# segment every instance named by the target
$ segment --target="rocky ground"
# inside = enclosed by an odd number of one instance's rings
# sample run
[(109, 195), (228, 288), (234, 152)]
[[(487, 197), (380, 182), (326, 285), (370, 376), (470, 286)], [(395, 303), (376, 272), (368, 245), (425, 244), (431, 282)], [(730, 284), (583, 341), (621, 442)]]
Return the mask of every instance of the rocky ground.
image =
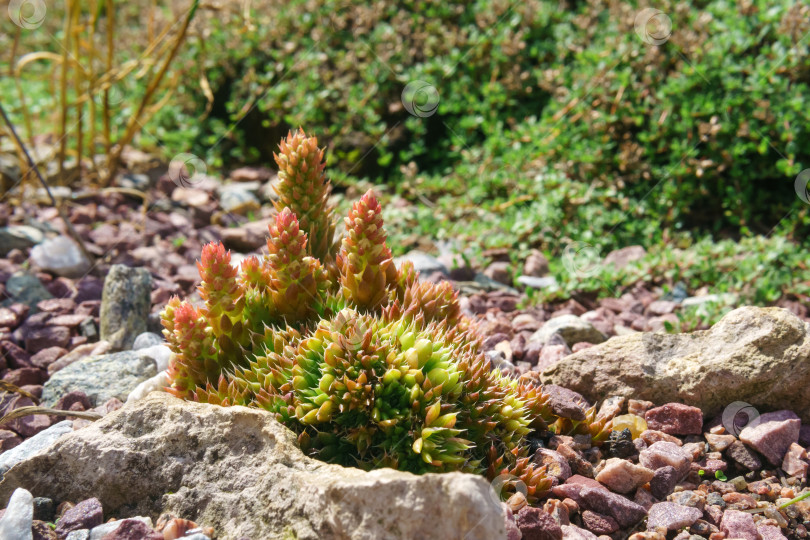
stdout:
[[(685, 306), (706, 303), (710, 295), (668, 294), (642, 283), (620, 298), (593, 301), (582, 299), (522, 309), (521, 288), (549, 286), (548, 264), (538, 252), (528, 258), (514, 283), (503, 253), (491, 253), (493, 264), (478, 270), (417, 252), (406, 255), (428, 279), (451, 279), (462, 293), (462, 309), (479, 320), (484, 349), (496, 369), (544, 385), (556, 410), (581, 420), (591, 406), (614, 423), (610, 442), (598, 448), (561, 434), (545, 441), (534, 457), (554, 478), (553, 490), (539, 507), (529, 507), (519, 492), (502, 504), (484, 480), (457, 474), (419, 477), (396, 472), (354, 473), (305, 458), (267, 414), (188, 404), (149, 391), (163, 386), (170, 352), (162, 343), (157, 315), (172, 294), (193, 298), (199, 278), (194, 263), (204, 242), (221, 240), (238, 255), (262, 250), (267, 223), (270, 171), (237, 169), (224, 184), (206, 178), (180, 189), (145, 156), (129, 154), (131, 172), (114, 189), (74, 197), (65, 209), (90, 258), (68, 237), (56, 211), (35, 201), (0, 204), (0, 361), (2, 414), (31, 405), (98, 414), (102, 420), (40, 414), (13, 418), (0, 427), (0, 494), (7, 506), (0, 520), (0, 538), (293, 538), (608, 538), (751, 539), (806, 538), (810, 519), (810, 499), (789, 503), (806, 492), (810, 437), (810, 343), (807, 305), (785, 302), (784, 309), (740, 308), (709, 330), (680, 336), (661, 332)], [(612, 253), (606, 263), (619, 265), (638, 256), (638, 247)], [(417, 524), (408, 517), (416, 507), (421, 513)], [(256, 478), (272, 479), (257, 486)]]

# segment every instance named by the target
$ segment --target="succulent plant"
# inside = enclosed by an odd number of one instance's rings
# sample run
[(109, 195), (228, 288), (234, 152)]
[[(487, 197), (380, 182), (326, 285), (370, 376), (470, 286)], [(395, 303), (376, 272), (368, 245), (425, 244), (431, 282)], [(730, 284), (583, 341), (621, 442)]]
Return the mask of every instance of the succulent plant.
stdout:
[(280, 152), (273, 155), (279, 168), (279, 183), (274, 188), (279, 197), (274, 207), (280, 212), (285, 208), (289, 208), (297, 217), (301, 228), (309, 237), (308, 253), (319, 260), (324, 261), (334, 258), (336, 245), (334, 241), (335, 226), (331, 219), (332, 209), (329, 204), (331, 185), (324, 173), (325, 163), (323, 149), (319, 148), (316, 137), (308, 137), (300, 127), (298, 132), (290, 132), (280, 144)]
[(422, 282), (410, 262), (396, 268), (386, 241), (380, 205), (370, 190), (355, 203), (345, 221), (345, 235), (337, 248), (328, 203), (330, 187), (323, 173), (323, 150), (300, 130), (283, 141), (276, 160), (280, 168), (278, 213), (269, 229), (268, 255), (247, 257), (237, 271), (222, 244), (205, 245), (199, 264), (201, 308), (172, 298), (162, 315), (163, 331), (174, 354), (170, 365), (171, 393), (183, 398), (221, 405), (243, 405), (268, 409), (297, 433), (302, 449), (324, 460), (366, 468), (388, 466), (417, 473), (458, 470), (511, 478), (526, 484), (530, 502), (550, 488), (551, 480), (530, 461), (528, 437), (551, 429), (591, 433), (595, 440), (604, 438), (606, 426), (590, 411), (586, 422), (575, 423), (553, 415), (540, 386), (510, 378), (493, 369), (481, 351), (473, 323), (461, 313), (457, 295), (449, 283)]
[(381, 305), (386, 298), (388, 287), (396, 282), (397, 274), (390, 249), (385, 244), (386, 236), (383, 226), (381, 207), (370, 191), (354, 204), (345, 222), (346, 230), (337, 259), (342, 292), (348, 302), (361, 308), (373, 310)]

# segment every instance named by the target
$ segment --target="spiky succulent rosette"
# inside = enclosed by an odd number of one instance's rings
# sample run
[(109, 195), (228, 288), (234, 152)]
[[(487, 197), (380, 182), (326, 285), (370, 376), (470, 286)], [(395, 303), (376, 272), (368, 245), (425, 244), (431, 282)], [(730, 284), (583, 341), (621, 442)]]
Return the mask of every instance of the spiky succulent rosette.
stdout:
[(266, 255), (246, 257), (238, 270), (221, 243), (205, 246), (199, 263), (201, 307), (172, 298), (161, 316), (165, 335), (173, 353), (169, 370), (170, 392), (180, 397), (223, 406), (244, 405), (268, 410), (297, 433), (301, 449), (324, 460), (368, 469), (385, 466), (418, 473), (457, 470), (485, 474), (491, 479), (506, 478), (501, 495), (508, 496), (519, 482), (525, 484), (528, 499), (533, 502), (551, 487), (545, 468), (533, 465), (528, 451), (544, 433), (589, 434), (596, 445), (607, 437), (610, 425), (589, 409), (583, 422), (554, 416), (540, 385), (503, 376), (482, 354), (475, 325), (461, 313), (457, 295), (449, 283), (421, 282), (411, 262), (395, 268), (386, 240), (380, 205), (370, 191), (354, 204), (345, 222), (346, 234), (336, 255), (327, 203), (329, 187), (323, 173), (323, 151), (301, 131), (287, 137), (277, 158), (280, 174), (278, 213), (269, 229)]
[(371, 310), (378, 308), (387, 299), (388, 288), (397, 282), (397, 271), (393, 263), (391, 251), (385, 244), (386, 236), (383, 223), (381, 206), (370, 189), (359, 201), (355, 202), (345, 222), (346, 234), (343, 238), (337, 260), (339, 279), (343, 294), (350, 303), (360, 308)]
[(222, 243), (211, 243), (203, 247), (201, 258), (197, 265), (202, 282), (198, 288), (201, 297), (205, 303), (206, 316), (211, 322), (214, 333), (218, 336), (231, 332), (233, 321), (240, 319), (243, 300), (242, 291), (237, 280), (238, 271), (231, 263), (231, 256)]
[(300, 342), (292, 373), (296, 419), (312, 429), (309, 446), (320, 456), (344, 463), (369, 467), (390, 466), (415, 472), (462, 470), (483, 473), (487, 467), (483, 464), (490, 446), (509, 451), (518, 447), (533, 421), (530, 407), (509, 391), (512, 383), (486, 367), (484, 357), (477, 351), (477, 342), (469, 340), (464, 332), (449, 330), (444, 322), (425, 324), (423, 319), (387, 321), (382, 318), (346, 309), (331, 320), (321, 322), (311, 337)]
[(270, 234), (267, 243), (269, 253), (266, 259), (270, 281), (270, 292), (277, 316), (284, 318), (288, 324), (298, 324), (306, 321), (310, 315), (323, 315), (323, 297), (329, 284), (326, 272), (317, 259), (306, 255), (307, 235), (300, 230), (298, 220), (289, 208), (285, 208), (276, 215), (275, 222), (270, 228)]
[(595, 405), (585, 410), (585, 419), (579, 421), (568, 418), (557, 418), (550, 428), (554, 433), (569, 435), (586, 435), (590, 437), (591, 441), (594, 446), (600, 446), (608, 439), (611, 429), (612, 420), (604, 417), (598, 417)]
[(453, 326), (461, 320), (461, 313), (457, 298), (458, 294), (449, 282), (445, 281), (437, 284), (425, 281), (421, 282), (416, 281), (406, 288), (403, 297), (403, 310), (401, 316), (411, 318), (419, 314), (423, 315), (426, 321), (446, 321), (448, 325)]
[(210, 327), (202, 312), (187, 303), (182, 303), (177, 297), (173, 297), (168, 303), (163, 313), (162, 321), (164, 328), (164, 334), (173, 353), (169, 366), (168, 374), (172, 384), (169, 391), (179, 398), (191, 398), (197, 388), (206, 386), (209, 382), (216, 381), (221, 373), (221, 368), (215, 338), (209, 329)]
[(334, 258), (336, 246), (334, 241), (335, 225), (331, 218), (332, 208), (328, 205), (331, 186), (324, 173), (325, 163), (323, 149), (319, 148), (316, 137), (308, 137), (301, 128), (296, 132), (290, 132), (280, 144), (280, 150), (274, 157), (279, 169), (279, 181), (274, 188), (280, 199), (274, 204), (279, 213), (285, 208), (290, 208), (297, 216), (302, 230), (308, 234), (309, 238), (308, 254), (326, 263)]

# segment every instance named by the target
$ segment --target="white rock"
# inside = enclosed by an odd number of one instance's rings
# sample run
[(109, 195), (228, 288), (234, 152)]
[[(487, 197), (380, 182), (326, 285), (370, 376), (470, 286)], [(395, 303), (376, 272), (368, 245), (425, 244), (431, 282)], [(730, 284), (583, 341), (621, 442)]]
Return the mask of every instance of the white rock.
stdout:
[(170, 512), (221, 531), (223, 540), (245, 537), (273, 540), (295, 537), (299, 540), (378, 539), (492, 540), (506, 537), (501, 504), (487, 481), (479, 476), (454, 472), (417, 475), (390, 469), (366, 471), (321, 462), (303, 455), (292, 432), (278, 423), (270, 412), (242, 407), (224, 407), (179, 400), (164, 392), (150, 394), (61, 439), (54, 447), (8, 470), (0, 483), (0, 503), (18, 486), (35, 486), (55, 500), (80, 500), (90, 492), (99, 499), (108, 515), (137, 514), (150, 516)]
[(553, 276), (541, 277), (522, 275), (517, 278), (518, 283), (527, 287), (535, 289), (552, 289), (558, 286), (557, 280)]
[(142, 399), (151, 392), (161, 390), (169, 385), (169, 377), (167, 371), (164, 370), (153, 377), (139, 384), (128, 396), (126, 401), (127, 403)]
[[(89, 540), (101, 540), (105, 535), (118, 529), (123, 521), (123, 519), (111, 522), (105, 523), (94, 528), (90, 531)], [(137, 516), (125, 519), (132, 519), (140, 521), (144, 523), (150, 528), (154, 528), (151, 518), (140, 516)]]
[(146, 356), (152, 358), (155, 362), (157, 371), (163, 371), (167, 369), (172, 355), (172, 353), (168, 346), (164, 344), (160, 344), (144, 348), (137, 349), (140, 356)]
[(136, 337), (132, 347), (133, 350), (147, 349), (165, 342), (162, 336), (156, 333), (150, 332), (143, 332)]
[(91, 266), (90, 262), (72, 239), (63, 235), (46, 240), (32, 248), (30, 258), (41, 270), (52, 272), (60, 276), (72, 278), (80, 277), (87, 273)]
[(7, 451), (0, 454), (0, 474), (18, 463), (31, 457), (41, 451), (49, 447), (58, 439), (63, 435), (72, 431), (73, 422), (70, 420), (64, 420), (38, 433), (17, 446)]
[(558, 333), (566, 343), (570, 347), (579, 342), (586, 342), (596, 344), (604, 342), (607, 337), (594, 327), (594, 326), (573, 314), (566, 314), (549, 320), (529, 338), (529, 341), (538, 341), (544, 344), (548, 343), (554, 333)]
[(76, 530), (69, 533), (65, 540), (89, 540), (90, 530), (86, 529), (79, 529), (81, 530)]
[(3, 516), (0, 520), (0, 538), (11, 540), (33, 540), (32, 526), (33, 522), (33, 497), (30, 492), (22, 488), (18, 488), (13, 493)]
[(727, 305), (733, 304), (737, 300), (737, 296), (732, 293), (727, 293), (723, 294), (710, 294), (702, 296), (697, 296), (689, 297), (683, 300), (682, 305), (684, 307), (697, 306), (709, 303), (721, 303)]

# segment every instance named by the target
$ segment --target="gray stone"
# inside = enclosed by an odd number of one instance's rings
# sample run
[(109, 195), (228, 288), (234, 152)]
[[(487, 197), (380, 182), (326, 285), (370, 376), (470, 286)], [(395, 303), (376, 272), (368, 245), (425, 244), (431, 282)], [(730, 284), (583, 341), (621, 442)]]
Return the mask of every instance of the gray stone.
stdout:
[(505, 291), (515, 295), (520, 295), (519, 291), (510, 286), (492, 279), (481, 272), (475, 274), (473, 283), (474, 283), (485, 291)]
[(31, 249), (30, 260), (43, 271), (50, 272), (62, 277), (75, 278), (84, 276), (90, 269), (92, 264), (72, 238), (62, 235), (45, 241)]
[(105, 279), (100, 312), (100, 329), (101, 339), (109, 342), (114, 349), (129, 349), (138, 335), (146, 331), (148, 317), (151, 305), (150, 299), (152, 280), (149, 271), (143, 268), (132, 268), (122, 265), (113, 265)]
[(0, 454), (0, 473), (3, 473), (18, 463), (28, 459), (43, 450), (49, 447), (58, 439), (63, 435), (72, 431), (73, 422), (70, 420), (64, 420), (38, 433), (32, 437), (27, 439), (17, 446)]
[(133, 343), (132, 348), (133, 350), (137, 350), (144, 349), (157, 345), (163, 344), (164, 340), (162, 336), (158, 334), (151, 332), (143, 332), (136, 337)]
[(434, 272), (440, 272), (447, 275), (448, 271), (447, 267), (443, 264), (435, 257), (420, 251), (416, 250), (409, 252), (402, 256), (394, 258), (395, 265), (399, 268), (403, 262), (410, 261), (416, 270), (423, 274), (428, 274)]
[(18, 226), (0, 227), (0, 256), (5, 257), (11, 250), (16, 249), (24, 251), (44, 241), (44, 233), (35, 227), (24, 225), (16, 225)]
[(165, 343), (160, 344), (145, 348), (137, 349), (139, 356), (151, 358), (155, 363), (157, 372), (167, 370), (169, 362), (173, 353)]
[(98, 331), (95, 323), (93, 317), (88, 317), (81, 322), (78, 326), (79, 331), (80, 335), (86, 337), (91, 342), (95, 342), (98, 338)]
[(470, 267), (462, 255), (452, 252), (447, 252), (441, 254), (438, 258), (439, 262), (448, 268), (448, 275), (452, 280), (459, 281), (463, 281), (473, 279), (476, 271)]
[(82, 529), (70, 532), (65, 538), (65, 540), (88, 540), (90, 535), (90, 530), (86, 529)]
[(39, 520), (47, 522), (51, 522), (54, 518), (55, 506), (53, 500), (45, 497), (38, 497), (33, 499), (33, 504), (34, 512), (33, 517), (35, 520)]
[(591, 324), (572, 314), (566, 314), (549, 320), (529, 338), (529, 341), (536, 341), (545, 344), (547, 344), (555, 333), (560, 335), (567, 345), (570, 347), (577, 343), (583, 342), (594, 343), (601, 343), (606, 340), (606, 336), (599, 331)]
[(221, 185), (217, 188), (217, 192), (221, 197), (221, 195), (230, 191), (246, 191), (254, 195), (258, 193), (263, 183), (259, 181), (244, 181), (235, 183), (230, 182)]
[(804, 322), (784, 308), (743, 307), (729, 313), (709, 330), (683, 334), (642, 333), (615, 337), (604, 343), (572, 354), (543, 371), (539, 377), (541, 382), (558, 384), (578, 392), (594, 404), (611, 395), (621, 395), (657, 403), (678, 402), (700, 408), (705, 417), (712, 417), (722, 413), (726, 406), (736, 401), (743, 401), (763, 410), (786, 409), (793, 410), (806, 422), (810, 422), (810, 392), (805, 391), (810, 385), (810, 336)]
[(38, 311), (36, 306), (40, 301), (53, 298), (49, 291), (45, 288), (36, 276), (20, 271), (10, 276), (5, 285), (7, 294), (10, 298), (4, 301), (2, 305), (7, 306), (16, 303), (20, 303), (28, 305), (32, 314)]
[(150, 186), (150, 177), (145, 174), (124, 173), (116, 178), (116, 184), (120, 187), (128, 189), (132, 189), (142, 191), (147, 191)]
[(0, 504), (20, 485), (32, 486), (38, 494), (47, 493), (56, 500), (81, 500), (92, 495), (99, 499), (108, 515), (158, 515), (168, 512), (214, 528), (224, 540), (240, 538), (327, 540), (348, 538), (493, 540), (506, 537), (502, 506), (488, 482), (478, 476), (456, 473), (414, 475), (385, 468), (369, 472), (327, 464), (304, 456), (296, 443), (296, 435), (279, 424), (269, 412), (241, 407), (224, 407), (182, 401), (164, 393), (154, 393), (62, 438), (47, 453), (41, 453), (9, 470), (0, 483)]
[(230, 184), (222, 187), (219, 194), (219, 199), (220, 205), (224, 211), (242, 215), (246, 215), (251, 212), (256, 212), (261, 208), (261, 204), (258, 198), (249, 190), (245, 188), (246, 184)]
[(33, 498), (30, 492), (22, 488), (17, 488), (13, 493), (9, 501), (5, 512), (0, 520), (0, 538), (11, 540), (33, 540), (32, 526), (33, 524)]
[(48, 407), (53, 406), (62, 395), (75, 390), (85, 392), (93, 406), (101, 405), (113, 397), (125, 402), (130, 392), (142, 382), (149, 379), (157, 374), (155, 362), (152, 358), (135, 351), (125, 351), (121, 352), (88, 357), (73, 363), (54, 373), (44, 386), (41, 405)]

